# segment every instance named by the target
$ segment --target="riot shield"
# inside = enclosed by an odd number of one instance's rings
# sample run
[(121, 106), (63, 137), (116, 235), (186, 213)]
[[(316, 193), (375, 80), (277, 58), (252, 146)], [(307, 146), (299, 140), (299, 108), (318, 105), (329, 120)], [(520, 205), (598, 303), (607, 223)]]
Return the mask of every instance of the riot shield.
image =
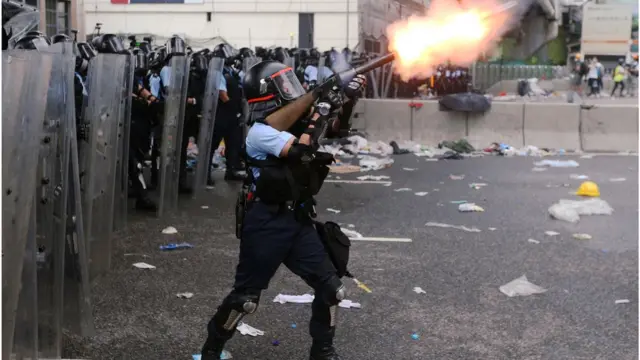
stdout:
[(212, 138), (215, 125), (215, 117), (217, 109), (219, 92), (219, 85), (221, 80), (224, 63), (224, 59), (213, 57), (209, 63), (203, 99), (202, 118), (201, 116), (199, 135), (197, 143), (198, 147), (198, 155), (193, 187), (193, 194), (194, 198), (198, 197), (206, 187), (207, 182), (211, 169), (211, 158), (210, 156), (212, 144)]
[(129, 163), (130, 121), (131, 117), (132, 96), (134, 76), (134, 69), (135, 65), (133, 55), (120, 55), (127, 58), (122, 79), (117, 82), (122, 84), (120, 98), (125, 101), (119, 106), (118, 124), (116, 166), (116, 178), (114, 198), (114, 217), (113, 219), (114, 231), (122, 229), (126, 226), (126, 222), (128, 206), (128, 199), (129, 179), (128, 175)]
[(291, 57), (289, 57), (284, 59), (284, 63), (285, 65), (291, 67), (295, 72), (296, 68), (295, 63), (295, 58)]
[[(12, 50), (2, 52), (2, 137), (2, 179), (4, 196), (2, 210), (2, 240), (3, 262), (2, 289), (3, 307), (2, 357), (10, 358), (14, 342), (24, 344), (33, 344), (36, 338), (18, 338), (26, 335), (20, 332), (14, 340), (14, 331), (16, 327), (16, 314), (21, 287), (24, 261), (26, 254), (25, 249), (29, 235), (35, 236), (32, 220), (39, 149), (39, 143), (46, 140), (42, 135), (42, 126), (45, 116), (48, 87), (53, 61), (53, 55), (32, 51)], [(38, 336), (32, 332), (28, 336)]]
[(317, 85), (321, 84), (325, 81), (327, 77), (326, 74), (331, 70), (325, 65), (326, 63), (326, 59), (325, 57), (321, 57), (318, 62), (317, 73)]
[(111, 257), (111, 243), (113, 228), (114, 200), (118, 146), (119, 126), (123, 123), (119, 118), (122, 114), (121, 108), (127, 101), (123, 96), (130, 97), (130, 93), (126, 94), (123, 92), (125, 75), (131, 57), (114, 54), (99, 54), (90, 61), (87, 79), (88, 96), (84, 116), (84, 126), (88, 126), (87, 134), (80, 143), (83, 169), (81, 180), (81, 186), (83, 190), (83, 202), (84, 226), (91, 262), (91, 275), (93, 276), (109, 269)]
[[(249, 106), (245, 98), (243, 98), (242, 103), (242, 124), (241, 124), (243, 131), (242, 144), (244, 144), (248, 128), (249, 110)], [(258, 63), (262, 61), (262, 57), (248, 57), (243, 59), (243, 71), (245, 75), (251, 67)]]
[(243, 60), (243, 72), (246, 74), (251, 67), (258, 63), (262, 61), (261, 57), (245, 57)]
[(159, 201), (157, 214), (160, 218), (164, 214), (177, 208), (179, 189), (180, 161), (187, 161), (181, 158), (181, 148), (182, 134), (187, 96), (187, 90), (189, 74), (189, 60), (187, 56), (174, 56), (170, 59), (170, 84), (163, 84), (169, 88), (164, 104), (164, 114), (161, 139), (160, 161), (159, 178), (160, 176)]

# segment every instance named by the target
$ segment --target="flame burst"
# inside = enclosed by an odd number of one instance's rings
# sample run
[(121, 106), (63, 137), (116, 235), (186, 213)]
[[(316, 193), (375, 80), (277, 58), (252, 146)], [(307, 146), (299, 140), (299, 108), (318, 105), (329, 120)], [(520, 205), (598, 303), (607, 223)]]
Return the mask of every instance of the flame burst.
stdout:
[(435, 72), (435, 67), (448, 61), (460, 66), (466, 66), (476, 61), (480, 54), (492, 50), (503, 34), (507, 31), (512, 15), (507, 12), (495, 12), (501, 5), (497, 0), (479, 0), (469, 1), (469, 7), (464, 8), (455, 0), (437, 0), (432, 2), (427, 15), (423, 16), (414, 16), (402, 21), (390, 25), (387, 30), (389, 40), (389, 51), (396, 53), (395, 70), (404, 81), (414, 78), (427, 78)]

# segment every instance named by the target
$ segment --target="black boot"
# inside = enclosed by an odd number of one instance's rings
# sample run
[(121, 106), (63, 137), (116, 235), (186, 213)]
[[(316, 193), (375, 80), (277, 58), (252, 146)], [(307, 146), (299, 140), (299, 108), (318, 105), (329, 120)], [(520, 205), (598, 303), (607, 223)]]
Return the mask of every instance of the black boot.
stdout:
[(241, 181), (245, 180), (247, 176), (246, 172), (242, 171), (234, 170), (228, 170), (225, 175), (225, 180), (230, 181)]
[(201, 351), (201, 360), (220, 360), (226, 341), (209, 337), (205, 343)]
[(320, 343), (314, 341), (311, 348), (310, 356), (310, 360), (340, 360), (341, 358), (336, 352), (331, 341), (327, 342)]
[(138, 210), (145, 211), (154, 212), (158, 209), (156, 205), (150, 198), (145, 196), (145, 197), (138, 198), (136, 201), (136, 209)]
[(212, 177), (208, 177), (207, 182), (207, 186), (215, 186), (215, 182), (213, 178)]

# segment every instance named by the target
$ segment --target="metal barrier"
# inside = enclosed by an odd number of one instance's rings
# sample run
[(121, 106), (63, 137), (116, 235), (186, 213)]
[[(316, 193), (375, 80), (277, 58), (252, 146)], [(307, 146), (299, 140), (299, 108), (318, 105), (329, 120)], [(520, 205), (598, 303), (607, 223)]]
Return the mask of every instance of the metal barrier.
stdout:
[(471, 69), (473, 87), (480, 90), (485, 90), (503, 80), (513, 80), (530, 78), (549, 79), (555, 79), (569, 76), (568, 68), (564, 66), (538, 65), (506, 65), (475, 62)]

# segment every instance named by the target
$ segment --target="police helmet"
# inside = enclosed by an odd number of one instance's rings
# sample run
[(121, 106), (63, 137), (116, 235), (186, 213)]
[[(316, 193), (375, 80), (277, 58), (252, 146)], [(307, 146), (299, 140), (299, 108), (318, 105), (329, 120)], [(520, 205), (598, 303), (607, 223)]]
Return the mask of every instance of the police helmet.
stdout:
[(90, 60), (97, 55), (95, 49), (88, 44), (89, 43), (81, 42), (76, 44), (76, 47), (78, 52), (78, 56), (76, 58), (76, 64), (75, 68), (78, 73), (82, 74), (86, 74)]
[(319, 51), (315, 48), (311, 48), (313, 49), (310, 49), (309, 54), (308, 52), (309, 57), (317, 59), (319, 59), (321, 55), (320, 55)]
[(275, 101), (281, 104), (292, 101), (305, 94), (305, 91), (295, 74), (292, 68), (276, 61), (268, 60), (259, 63), (250, 68), (245, 75), (243, 85), (244, 93), (249, 104), (252, 104), (267, 101)]
[(51, 37), (51, 43), (53, 44), (63, 42), (73, 42), (73, 40), (68, 35), (64, 34), (56, 34)]
[(172, 56), (177, 55), (185, 55), (187, 51), (187, 46), (185, 42), (180, 36), (174, 35), (167, 41), (165, 45), (166, 51), (166, 60), (168, 61)]
[(274, 59), (272, 59), (282, 63), (283, 63), (290, 57), (287, 51), (281, 47), (278, 47), (273, 51), (274, 55)]
[(125, 49), (122, 41), (119, 37), (114, 34), (103, 34), (93, 39), (92, 42), (94, 46), (98, 53), (119, 54), (129, 54), (129, 51)]
[(40, 37), (45, 41), (46, 41), (48, 45), (51, 45), (51, 40), (43, 33), (39, 31), (30, 31), (25, 34), (25, 38), (27, 36), (35, 36)]
[(138, 47), (143, 53), (147, 54), (152, 51), (152, 48), (149, 42), (145, 41), (143, 41), (139, 43)]
[(23, 37), (19, 39), (16, 43), (14, 47), (15, 49), (32, 50), (43, 50), (47, 48), (50, 44), (45, 36), (40, 34), (32, 34), (30, 35), (28, 34)]
[(146, 54), (145, 54), (141, 49), (137, 48), (133, 50), (134, 60), (134, 65), (135, 63), (134, 69), (136, 73), (141, 74), (145, 74), (148, 70), (149, 66), (149, 61)]
[(255, 57), (255, 54), (250, 48), (244, 47), (239, 50), (239, 56), (241, 60), (244, 60), (246, 58), (250, 58)]
[(157, 69), (161, 68), (164, 64), (165, 59), (165, 55), (164, 52), (160, 51), (153, 51), (148, 54), (147, 54), (149, 66), (150, 69)]
[(262, 47), (256, 47), (255, 49), (255, 53), (256, 57), (259, 57), (263, 59), (266, 59), (268, 55), (268, 53), (266, 49)]
[(207, 71), (208, 67), (208, 61), (206, 55), (206, 53), (200, 52), (195, 52), (191, 57), (191, 69), (195, 71), (201, 72), (203, 73)]

